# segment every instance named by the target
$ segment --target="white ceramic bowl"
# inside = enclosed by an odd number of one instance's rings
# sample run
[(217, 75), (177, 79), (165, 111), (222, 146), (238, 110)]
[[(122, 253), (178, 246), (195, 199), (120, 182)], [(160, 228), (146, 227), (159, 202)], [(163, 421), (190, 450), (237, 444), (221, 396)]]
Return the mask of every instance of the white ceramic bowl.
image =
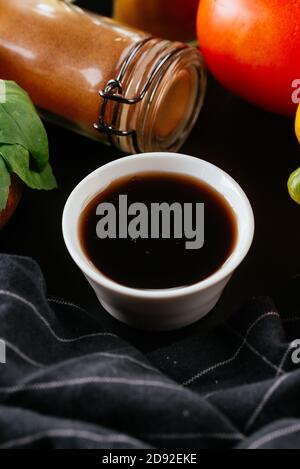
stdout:
[[(245, 194), (238, 184), (227, 174), (215, 166), (203, 160), (185, 155), (170, 153), (148, 153), (125, 157), (101, 167), (88, 176), (74, 189), (65, 206), (63, 217), (63, 234), (66, 245), (74, 261), (82, 271), (93, 288), (101, 304), (112, 316), (129, 325), (142, 329), (160, 331), (172, 330), (187, 326), (202, 318), (212, 310), (217, 303), (226, 285), (234, 272), (247, 254), (252, 243), (254, 232), (254, 218), (251, 206)], [(235, 212), (238, 226), (238, 234), (235, 249), (223, 266), (215, 273), (205, 280), (187, 287), (162, 290), (141, 290), (126, 287), (114, 282), (98, 271), (86, 256), (81, 247), (79, 237), (79, 218), (87, 203), (98, 193), (113, 181), (121, 177), (151, 171), (159, 171), (169, 173), (176, 173), (193, 176), (209, 184), (225, 197)]]

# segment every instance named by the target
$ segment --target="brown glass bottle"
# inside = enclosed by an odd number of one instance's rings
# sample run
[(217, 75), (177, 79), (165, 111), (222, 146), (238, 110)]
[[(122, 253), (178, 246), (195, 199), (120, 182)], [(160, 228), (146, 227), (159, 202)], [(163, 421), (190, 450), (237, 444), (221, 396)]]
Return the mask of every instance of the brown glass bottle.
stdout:
[(47, 117), (79, 132), (105, 142), (110, 141), (126, 152), (160, 151), (175, 150), (180, 147), (191, 131), (202, 105), (206, 86), (206, 73), (200, 53), (194, 48), (179, 43), (150, 37), (145, 33), (128, 28), (110, 19), (86, 12), (75, 6), (61, 0), (0, 0), (0, 76), (4, 79), (13, 80), (27, 90), (34, 102)]

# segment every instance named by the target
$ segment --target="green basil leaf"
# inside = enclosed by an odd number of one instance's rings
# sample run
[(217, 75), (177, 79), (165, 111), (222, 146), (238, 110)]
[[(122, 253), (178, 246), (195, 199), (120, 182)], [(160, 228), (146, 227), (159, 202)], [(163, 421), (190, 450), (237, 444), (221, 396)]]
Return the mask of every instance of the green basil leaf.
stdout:
[(8, 81), (0, 80), (0, 144), (18, 144), (27, 149), (32, 160), (31, 164), (38, 172), (43, 170), (47, 165), (49, 157), (49, 151), (47, 135), (40, 118), (27, 93), (14, 82)]
[(11, 180), (10, 175), (7, 168), (4, 160), (0, 157), (0, 212), (4, 210), (6, 208)]
[(49, 163), (48, 162), (41, 172), (34, 171), (30, 166), (30, 159), (29, 152), (20, 145), (0, 145), (0, 153), (10, 171), (16, 173), (31, 189), (38, 189), (51, 190), (57, 187), (56, 181)]

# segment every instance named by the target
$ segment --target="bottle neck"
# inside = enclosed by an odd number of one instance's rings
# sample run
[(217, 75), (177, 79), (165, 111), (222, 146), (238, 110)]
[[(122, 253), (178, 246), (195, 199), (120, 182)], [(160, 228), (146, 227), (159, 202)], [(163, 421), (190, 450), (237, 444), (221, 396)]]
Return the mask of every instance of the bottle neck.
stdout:
[(134, 48), (119, 68), (116, 79), (108, 86), (107, 90), (116, 97), (107, 99), (103, 93), (104, 103), (102, 110), (102, 122), (107, 122), (116, 130), (108, 129), (113, 144), (128, 153), (134, 153), (154, 151), (177, 151), (188, 136), (198, 116), (202, 106), (206, 89), (206, 72), (201, 55), (196, 49), (182, 44), (154, 38), (147, 38)]

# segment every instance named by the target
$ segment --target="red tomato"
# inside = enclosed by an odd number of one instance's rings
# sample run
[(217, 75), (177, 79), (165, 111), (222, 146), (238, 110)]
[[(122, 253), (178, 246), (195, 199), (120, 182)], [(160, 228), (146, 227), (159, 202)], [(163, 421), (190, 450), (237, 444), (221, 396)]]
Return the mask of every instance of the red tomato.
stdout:
[(294, 115), (297, 108), (291, 97), (297, 84), (295, 80), (300, 79), (300, 0), (201, 0), (198, 15), (198, 33), (200, 45), (205, 59), (212, 74), (226, 87), (233, 92), (253, 103), (271, 111), (287, 115)]
[(22, 182), (15, 174), (11, 174), (11, 184), (7, 204), (6, 208), (2, 211), (0, 211), (0, 232), (7, 223), (13, 214), (17, 207), (22, 195), (23, 189), (24, 184)]

